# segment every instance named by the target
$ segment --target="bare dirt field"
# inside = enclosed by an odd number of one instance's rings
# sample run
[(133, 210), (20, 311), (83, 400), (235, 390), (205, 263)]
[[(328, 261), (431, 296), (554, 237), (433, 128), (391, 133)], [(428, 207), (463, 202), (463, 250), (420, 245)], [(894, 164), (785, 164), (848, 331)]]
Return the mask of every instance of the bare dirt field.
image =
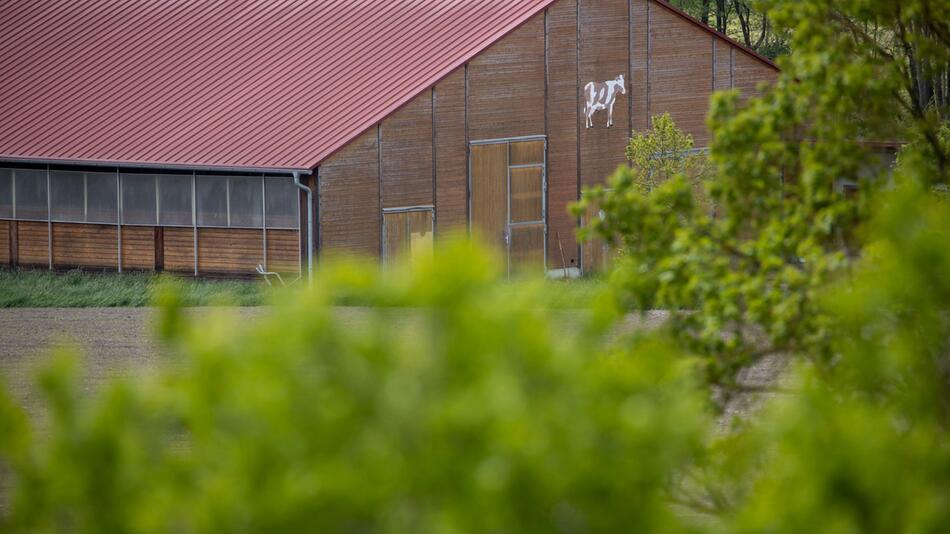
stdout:
[[(32, 385), (36, 369), (46, 361), (58, 346), (73, 346), (84, 355), (84, 386), (93, 388), (108, 378), (146, 372), (161, 358), (162, 348), (153, 335), (152, 317), (156, 310), (149, 308), (22, 308), (18, 309), (0, 309), (0, 378), (17, 401), (33, 407), (37, 401)], [(337, 317), (345, 325), (358, 326), (369, 312), (364, 308), (338, 308)], [(251, 320), (269, 312), (267, 307), (227, 308), (241, 320)], [(624, 329), (651, 328), (663, 321), (663, 314), (652, 314), (644, 320), (631, 319)], [(221, 308), (193, 308), (188, 311), (198, 320)], [(565, 311), (564, 326), (574, 326), (578, 312)], [(411, 321), (411, 314), (397, 314), (396, 319)]]

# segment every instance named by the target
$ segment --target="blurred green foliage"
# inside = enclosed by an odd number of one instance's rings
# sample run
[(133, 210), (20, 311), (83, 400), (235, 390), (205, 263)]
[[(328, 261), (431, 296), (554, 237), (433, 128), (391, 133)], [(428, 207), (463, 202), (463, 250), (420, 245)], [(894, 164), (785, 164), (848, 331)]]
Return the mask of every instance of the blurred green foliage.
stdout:
[[(770, 18), (793, 29), (793, 50), (774, 90), (746, 102), (733, 92), (715, 96), (710, 122), (715, 137), (709, 193), (717, 209), (702, 209), (687, 178), (675, 170), (653, 187), (639, 186), (650, 157), (614, 174), (610, 186), (584, 196), (605, 213), (592, 229), (624, 248), (607, 292), (595, 297), (591, 322), (579, 313), (568, 328), (548, 307), (551, 283), (506, 283), (496, 258), (466, 243), (443, 244), (431, 263), (380, 272), (361, 264), (322, 265), (315, 287), (283, 294), (270, 314), (247, 324), (228, 317), (194, 323), (181, 313), (186, 301), (174, 286), (161, 291), (158, 331), (176, 357), (143, 383), (118, 380), (95, 392), (82, 388), (76, 359), (64, 355), (39, 378), (47, 417), (34, 417), (7, 396), (0, 397), (0, 530), (15, 532), (810, 532), (942, 532), (950, 522), (950, 207), (946, 199), (948, 131), (931, 112), (902, 108), (907, 71), (863, 46), (846, 24), (863, 19), (921, 35), (919, 53), (941, 58), (924, 26), (907, 25), (929, 2), (901, 2), (897, 14), (883, 2), (810, 0), (774, 0)], [(797, 357), (750, 417), (725, 422), (717, 411), (733, 396), (759, 390), (744, 380), (749, 368), (767, 356)], [(886, 134), (908, 140), (894, 174), (868, 166), (869, 149), (857, 140)], [(628, 311), (669, 308), (667, 327), (653, 333), (623, 330)], [(356, 329), (342, 326), (333, 306), (354, 300), (371, 305), (368, 323)], [(835, 183), (843, 179), (862, 184), (858, 200), (844, 199)], [(668, 123), (666, 139), (641, 137), (640, 147), (684, 141)], [(849, 9), (847, 22), (832, 17)]]
[[(0, 450), (13, 484), (0, 525), (19, 532), (316, 531), (457, 532), (509, 531), (668, 531), (677, 525), (663, 494), (672, 472), (698, 452), (709, 424), (687, 360), (671, 357), (671, 348), (658, 340), (633, 349), (608, 345), (598, 329), (578, 328), (573, 334), (552, 332), (550, 312), (542, 306), (544, 283), (508, 285), (492, 257), (459, 243), (446, 246), (436, 260), (415, 270), (380, 273), (363, 265), (324, 266), (312, 291), (289, 292), (272, 313), (250, 325), (226, 319), (197, 325), (185, 320), (176, 291), (163, 294), (160, 331), (179, 356), (147, 384), (116, 383), (93, 396), (81, 391), (73, 368), (65, 363), (46, 371), (40, 383), (52, 416), (49, 428), (34, 428), (26, 414), (7, 401), (0, 412)], [(355, 294), (376, 304), (364, 329), (342, 328), (331, 304), (338, 296)]]

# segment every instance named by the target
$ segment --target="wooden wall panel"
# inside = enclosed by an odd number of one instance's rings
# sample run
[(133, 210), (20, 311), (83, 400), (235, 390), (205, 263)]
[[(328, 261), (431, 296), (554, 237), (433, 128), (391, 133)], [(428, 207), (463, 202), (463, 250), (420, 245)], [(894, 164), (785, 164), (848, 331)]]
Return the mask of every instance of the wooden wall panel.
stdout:
[(433, 204), (432, 91), (426, 90), (382, 122), (380, 130), (381, 170), (381, 199), (383, 208), (407, 207)]
[(269, 229), (267, 232), (267, 266), (268, 270), (281, 272), (300, 272), (300, 260), (298, 231), (294, 230), (282, 230)]
[[(629, 85), (628, 0), (587, 0), (580, 3), (580, 59), (579, 64), (581, 93), (576, 107), (581, 110), (585, 102), (583, 87), (589, 82), (602, 82), (613, 79), (622, 74)], [(620, 165), (626, 164), (625, 149), (629, 136), (628, 100), (632, 92), (628, 90), (626, 95), (618, 95), (613, 115), (614, 125), (607, 129), (607, 110), (599, 111), (593, 116), (593, 128), (582, 127), (580, 137), (581, 156), (580, 160), (582, 185), (601, 184)]]
[(469, 138), (475, 140), (543, 134), (545, 130), (545, 103), (544, 16), (539, 14), (474, 58), (469, 65)]
[(380, 244), (379, 167), (378, 160), (377, 128), (372, 128), (325, 161), (319, 168), (319, 194), (320, 234), (321, 252), (332, 251), (375, 257), (379, 256)]
[[(560, 0), (549, 8), (547, 19), (548, 47), (548, 150), (547, 160), (548, 202), (548, 268), (579, 267), (579, 253), (576, 240), (577, 220), (568, 213), (568, 205), (578, 199), (578, 130), (581, 123), (577, 83), (577, 0)], [(564, 266), (561, 260), (560, 249), (564, 251)]]
[(163, 244), (164, 270), (173, 272), (194, 273), (194, 229), (190, 228), (170, 227), (166, 227), (162, 229), (164, 235)]
[(714, 86), (715, 90), (727, 90), (732, 88), (732, 67), (733, 45), (722, 39), (714, 36), (714, 52), (715, 56), (714, 77)]
[(18, 221), (18, 264), (24, 266), (49, 266), (48, 247), (48, 222)]
[(740, 49), (736, 49), (735, 54), (735, 87), (740, 90), (744, 98), (759, 95), (758, 85), (763, 82), (774, 82), (778, 75), (777, 71)]
[(53, 223), (53, 267), (107, 268), (116, 269), (118, 265), (118, 252), (117, 231), (115, 226), (107, 225), (60, 223)]
[(263, 236), (261, 230), (253, 229), (219, 228), (198, 228), (198, 263), (199, 273), (254, 273), (257, 266), (263, 263)]
[(154, 227), (122, 226), (121, 230), (122, 248), (122, 263), (123, 269), (144, 270), (153, 270), (155, 265), (155, 252)]
[(11, 241), (10, 237), (12, 221), (0, 220), (0, 264), (11, 264), (11, 249), (10, 251)]
[(466, 229), (468, 222), (468, 166), (465, 127), (465, 67), (458, 69), (443, 80), (436, 87), (435, 110), (436, 134), (436, 231), (442, 234), (453, 229)]
[(650, 17), (654, 8), (652, 0), (630, 0), (630, 12), (630, 69), (631, 73), (629, 98), (632, 110), (632, 130), (640, 132), (647, 131), (650, 127), (648, 64), (649, 34)]
[(712, 84), (712, 46), (708, 32), (686, 21), (668, 10), (654, 6), (651, 10), (651, 56), (650, 60), (651, 114), (656, 115), (668, 112), (679, 128), (693, 136), (697, 147), (708, 146), (709, 136), (705, 123)]

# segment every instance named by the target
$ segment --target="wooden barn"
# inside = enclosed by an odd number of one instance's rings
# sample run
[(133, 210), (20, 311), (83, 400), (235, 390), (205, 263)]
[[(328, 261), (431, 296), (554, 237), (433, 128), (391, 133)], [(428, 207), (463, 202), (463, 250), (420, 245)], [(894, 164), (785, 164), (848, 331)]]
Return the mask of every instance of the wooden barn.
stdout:
[(704, 122), (712, 91), (737, 87), (746, 96), (777, 75), (776, 65), (660, 0), (367, 0), (352, 3), (317, 0), (137, 2), (30, 0), (0, 4), (0, 69), (5, 75), (0, 97), (0, 263), (12, 266), (167, 271), (195, 274), (253, 274), (259, 265), (268, 270), (305, 272), (326, 253), (343, 252), (386, 260), (431, 247), (434, 237), (455, 231), (476, 232), (505, 252), (511, 266), (565, 273), (595, 268), (600, 260), (596, 247), (580, 247), (574, 236), (580, 222), (566, 211), (585, 185), (601, 183), (624, 159), (629, 132), (646, 130), (651, 116), (666, 112), (703, 147), (710, 141)]

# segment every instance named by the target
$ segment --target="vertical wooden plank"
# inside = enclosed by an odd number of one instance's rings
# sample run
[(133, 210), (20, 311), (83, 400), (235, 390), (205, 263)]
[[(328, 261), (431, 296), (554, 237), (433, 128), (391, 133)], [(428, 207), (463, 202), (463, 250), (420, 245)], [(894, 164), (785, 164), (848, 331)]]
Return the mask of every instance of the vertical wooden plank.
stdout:
[[(628, 16), (628, 0), (599, 0), (580, 3), (580, 83), (582, 89), (589, 82), (602, 82), (615, 79), (619, 75), (626, 75), (629, 69)], [(629, 123), (627, 99), (632, 97), (629, 89), (626, 95), (618, 95), (613, 116), (615, 126), (607, 128), (607, 110), (595, 113), (592, 128), (582, 127), (580, 136), (581, 156), (581, 185), (601, 184), (618, 166), (627, 164), (624, 152), (630, 135), (626, 128)], [(585, 98), (582, 92), (579, 106), (584, 106)], [(625, 80), (628, 88), (630, 80)]]
[(465, 130), (465, 67), (458, 69), (440, 82), (436, 87), (435, 120), (436, 166), (436, 227), (440, 235), (448, 231), (465, 229), (468, 223), (467, 204), (467, 185), (468, 177), (467, 152)]
[(548, 148), (546, 173), (548, 189), (548, 251), (554, 251), (563, 248), (565, 265), (561, 265), (560, 254), (549, 254), (549, 268), (577, 267), (579, 263), (579, 253), (576, 241), (577, 220), (568, 213), (568, 205), (578, 198), (579, 182), (578, 153), (578, 131), (581, 126), (580, 110), (583, 103), (578, 99), (577, 0), (560, 0), (549, 7), (547, 24), (548, 58)]
[(409, 212), (399, 212), (395, 213), (384, 213), (383, 218), (383, 259), (386, 264), (395, 264), (407, 251), (409, 240), (409, 226), (408, 224)]
[(712, 49), (709, 39), (709, 33), (666, 9), (658, 8), (651, 11), (652, 54), (651, 61), (651, 112), (655, 115), (668, 112), (681, 130), (693, 136), (696, 147), (708, 146), (709, 136), (705, 123), (712, 86)]
[(165, 247), (164, 242), (164, 233), (162, 227), (154, 227), (154, 251), (155, 263), (154, 270), (159, 272), (164, 270), (164, 251)]
[(4, 220), (0, 220), (0, 263), (12, 265), (11, 236), (12, 232), (11, 227), (11, 221)]
[(380, 247), (380, 228), (379, 179), (377, 129), (372, 128), (325, 161), (320, 167), (319, 194), (320, 231), (321, 235), (321, 252), (335, 251), (378, 258)]
[(0, 221), (0, 262), (8, 265), (12, 265), (12, 254), (10, 247), (11, 240), (10, 239), (12, 231), (10, 229), (11, 221)]
[(715, 82), (714, 87), (716, 91), (732, 89), (731, 58), (733, 45), (718, 37), (714, 37), (715, 41)]
[(19, 265), (18, 246), (18, 221), (10, 221), (10, 263), (13, 268)]
[(542, 12), (474, 58), (469, 65), (469, 134), (471, 140), (479, 140), (544, 134), (544, 17)]
[(383, 121), (380, 128), (380, 138), (381, 170), (380, 179), (382, 208), (406, 207), (432, 204), (433, 149), (432, 144), (432, 96), (429, 90), (419, 95), (395, 113)]
[(491, 245), (504, 246), (504, 233), (507, 222), (507, 144), (501, 143), (486, 145), (476, 145), (471, 148), (472, 168), (472, 229)]

